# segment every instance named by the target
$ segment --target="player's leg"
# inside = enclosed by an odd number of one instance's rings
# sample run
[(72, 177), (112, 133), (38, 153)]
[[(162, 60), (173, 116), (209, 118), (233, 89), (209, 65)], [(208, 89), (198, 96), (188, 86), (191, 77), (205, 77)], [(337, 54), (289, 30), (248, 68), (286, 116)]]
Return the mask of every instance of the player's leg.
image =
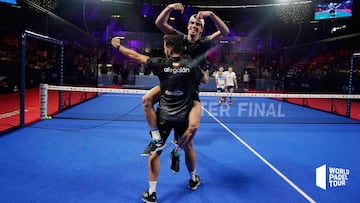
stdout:
[(178, 145), (173, 149), (170, 155), (170, 156), (172, 160), (171, 166), (171, 170), (175, 173), (179, 172), (179, 166), (181, 150), (192, 140), (199, 126), (202, 111), (201, 108), (201, 104), (198, 100), (194, 100), (193, 106), (189, 114), (189, 122), (184, 131), (176, 131), (178, 132), (174, 133), (175, 137), (178, 141)]
[(201, 117), (202, 111), (201, 104), (199, 100), (194, 100), (193, 102), (193, 106), (189, 114), (189, 125), (187, 131), (189, 131), (190, 134), (194, 135), (198, 129), (200, 124)]
[(180, 148), (188, 144), (186, 143), (189, 142), (194, 136), (199, 127), (202, 113), (201, 104), (199, 100), (194, 100), (192, 109), (191, 110), (189, 114), (189, 125), (187, 129), (184, 134), (186, 135), (184, 137), (183, 135), (179, 144)]
[(188, 170), (189, 176), (190, 177), (189, 180), (188, 188), (192, 190), (196, 190), (200, 184), (201, 183), (200, 178), (200, 177), (196, 172), (196, 154), (194, 148), (192, 138), (187, 144), (187, 145), (183, 147), (185, 154), (185, 162)]
[[(222, 104), (226, 102), (226, 97), (224, 96), (222, 97), (221, 98), (221, 102)], [(224, 86), (222, 89), (221, 87), (221, 93), (225, 93), (226, 91)]]
[(194, 150), (193, 141), (193, 139), (199, 127), (201, 118), (202, 110), (200, 101), (197, 97), (197, 100), (194, 100), (194, 103), (189, 115), (189, 124), (187, 129), (183, 135), (180, 143), (179, 146), (182, 147), (185, 153), (185, 161), (188, 171), (190, 177), (189, 181), (188, 188), (195, 191), (200, 184), (200, 178), (198, 174), (196, 172), (196, 154)]
[(230, 94), (229, 97), (229, 105), (232, 106), (232, 96), (231, 95), (234, 91), (234, 86), (229, 86), (229, 89), (228, 90)]
[(157, 197), (156, 196), (156, 191), (158, 179), (160, 168), (160, 154), (156, 153), (149, 156), (148, 163), (148, 180), (149, 188), (145, 191), (143, 192), (142, 196), (142, 200), (145, 202), (156, 202)]
[[(193, 105), (190, 111), (189, 116), (189, 126), (186, 132), (184, 132), (190, 135), (193, 136), (197, 130), (198, 129), (201, 118), (202, 111), (201, 106), (201, 104), (198, 95), (196, 95), (194, 99)], [(174, 140), (171, 142), (174, 143), (177, 147), (179, 143), (179, 137), (175, 134), (174, 136)], [(186, 142), (186, 140), (183, 141)]]
[[(219, 105), (223, 104), (222, 103), (223, 98), (220, 96), (219, 95), (218, 100)], [(223, 90), (220, 88), (221, 87), (217, 88), (217, 92), (219, 93)]]
[(155, 86), (142, 97), (142, 104), (145, 117), (148, 124), (151, 130), (152, 129), (157, 128), (157, 126), (156, 113), (153, 106), (156, 102), (158, 102), (160, 94), (160, 86)]
[[(150, 155), (148, 161), (148, 178), (149, 188), (144, 193), (143, 191), (142, 200), (145, 202), (156, 202), (156, 190), (160, 168), (160, 156), (162, 152), (162, 150), (157, 151), (157, 152)], [(161, 137), (162, 140), (166, 141), (171, 131), (172, 127), (172, 125), (168, 123), (164, 120), (159, 119), (157, 123), (159, 127), (159, 131), (162, 132)]]
[(147, 122), (150, 128), (150, 133), (152, 140), (141, 154), (141, 156), (148, 156), (152, 153), (157, 150), (156, 146), (163, 147), (161, 144), (155, 143), (157, 142), (161, 139), (159, 131), (157, 127), (157, 124), (156, 113), (153, 106), (157, 101), (158, 103), (160, 92), (160, 86), (156, 86), (153, 88), (146, 94), (142, 97), (142, 102), (144, 114)]
[[(195, 191), (200, 184), (200, 178), (198, 174), (196, 172), (196, 154), (194, 150), (193, 143), (193, 136), (190, 136), (190, 137), (186, 143), (187, 144), (183, 144), (182, 141), (179, 143), (182, 147), (185, 153), (185, 162), (188, 170), (189, 176), (189, 183), (188, 188)], [(180, 158), (180, 153), (176, 151), (181, 147), (178, 147), (171, 151), (171, 169), (174, 173), (179, 172)], [(175, 129), (175, 134), (183, 135), (180, 137), (186, 136), (186, 132), (187, 133), (189, 128), (189, 124), (185, 123), (178, 125)]]
[[(229, 91), (229, 90), (228, 86), (225, 86), (224, 91), (226, 93), (230, 92)], [(225, 95), (223, 98), (223, 102), (226, 103), (226, 101), (227, 97)]]

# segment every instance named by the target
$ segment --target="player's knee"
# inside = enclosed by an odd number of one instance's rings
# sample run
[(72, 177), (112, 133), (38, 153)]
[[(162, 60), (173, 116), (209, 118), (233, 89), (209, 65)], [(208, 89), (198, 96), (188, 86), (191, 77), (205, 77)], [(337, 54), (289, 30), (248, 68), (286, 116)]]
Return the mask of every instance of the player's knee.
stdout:
[(189, 152), (189, 151), (193, 150), (193, 145), (192, 141), (189, 141), (184, 147), (183, 145), (183, 149), (185, 152)]
[(153, 105), (152, 100), (151, 98), (145, 95), (145, 96), (142, 97), (142, 105), (144, 110), (148, 110), (148, 109), (152, 108)]
[(160, 154), (161, 156), (162, 151), (159, 151), (155, 153), (151, 155), (150, 154), (148, 161), (151, 163), (153, 163), (159, 160)]
[(194, 134), (197, 130), (199, 126), (199, 124), (197, 123), (189, 123), (188, 129), (191, 134)]

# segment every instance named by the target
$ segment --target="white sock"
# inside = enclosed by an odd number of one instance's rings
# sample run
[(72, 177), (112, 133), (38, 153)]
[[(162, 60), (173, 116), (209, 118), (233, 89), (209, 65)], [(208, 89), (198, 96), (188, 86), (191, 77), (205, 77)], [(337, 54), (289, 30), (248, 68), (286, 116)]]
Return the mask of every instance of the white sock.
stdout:
[(195, 180), (196, 174), (196, 170), (195, 170), (191, 172), (189, 171), (190, 180), (191, 178), (194, 182), (196, 179)]
[(153, 141), (154, 140), (160, 140), (161, 138), (159, 130), (156, 128), (152, 129), (151, 128), (151, 133)]
[(153, 192), (156, 192), (157, 181), (149, 181), (149, 190), (148, 191), (150, 196)]

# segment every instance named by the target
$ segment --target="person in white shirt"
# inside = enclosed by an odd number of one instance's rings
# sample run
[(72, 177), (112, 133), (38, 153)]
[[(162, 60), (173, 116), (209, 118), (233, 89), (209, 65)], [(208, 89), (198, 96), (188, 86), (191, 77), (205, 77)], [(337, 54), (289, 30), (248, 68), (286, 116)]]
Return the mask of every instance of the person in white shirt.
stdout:
[(243, 81), (245, 90), (248, 90), (249, 88), (250, 76), (248, 72), (246, 70), (245, 73), (243, 75)]
[[(233, 72), (233, 67), (232, 69), (231, 65), (225, 73), (225, 81), (226, 91), (230, 93), (233, 93), (235, 88), (236, 90), (238, 87), (237, 81), (236, 74), (237, 73)], [(232, 106), (232, 97), (230, 94), (229, 99), (229, 105)]]
[[(221, 65), (215, 75), (215, 80), (217, 88), (217, 92), (225, 92), (225, 76), (224, 69)], [(223, 104), (225, 101), (225, 97), (218, 97), (218, 99), (219, 105)]]

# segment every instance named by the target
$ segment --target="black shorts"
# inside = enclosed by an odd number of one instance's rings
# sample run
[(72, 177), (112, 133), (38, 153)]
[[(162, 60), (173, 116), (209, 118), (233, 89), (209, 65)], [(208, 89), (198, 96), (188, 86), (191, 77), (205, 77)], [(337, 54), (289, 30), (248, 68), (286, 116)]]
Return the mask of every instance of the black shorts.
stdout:
[[(157, 117), (157, 126), (161, 136), (163, 142), (166, 143), (166, 141), (170, 134), (172, 129), (174, 129), (174, 136), (180, 138), (188, 128), (188, 120), (181, 122), (168, 121)], [(157, 152), (160, 154), (161, 152), (162, 151)]]
[(193, 100), (196, 101), (200, 102), (199, 94), (199, 90), (195, 90), (193, 94)]
[(223, 88), (217, 88), (217, 92), (225, 92), (225, 89)]
[(228, 86), (225, 88), (229, 91), (231, 90), (229, 89), (234, 89), (234, 86)]

